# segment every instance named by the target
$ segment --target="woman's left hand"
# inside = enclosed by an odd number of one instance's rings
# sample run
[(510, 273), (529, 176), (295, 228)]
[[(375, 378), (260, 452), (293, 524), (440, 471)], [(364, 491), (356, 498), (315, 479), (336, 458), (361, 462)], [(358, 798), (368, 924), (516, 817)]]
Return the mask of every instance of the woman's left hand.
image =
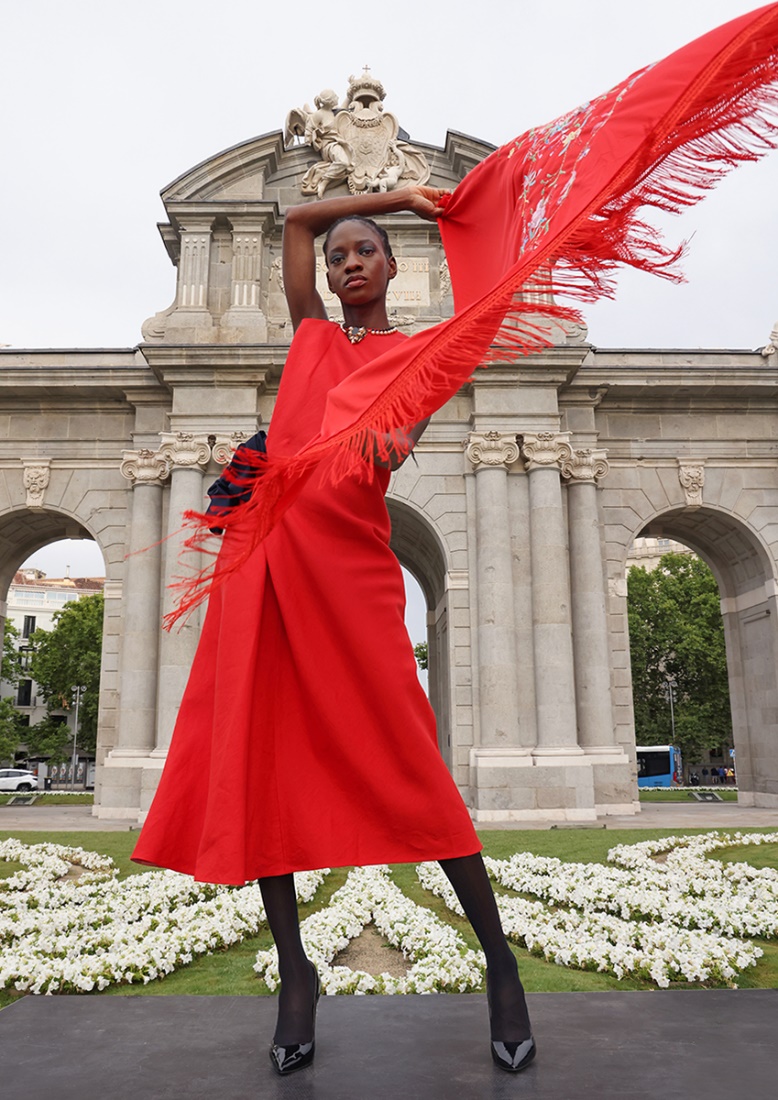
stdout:
[(445, 207), (451, 194), (450, 190), (418, 185), (412, 185), (407, 188), (409, 196), (408, 208), (425, 220), (434, 221), (443, 216), (445, 212)]

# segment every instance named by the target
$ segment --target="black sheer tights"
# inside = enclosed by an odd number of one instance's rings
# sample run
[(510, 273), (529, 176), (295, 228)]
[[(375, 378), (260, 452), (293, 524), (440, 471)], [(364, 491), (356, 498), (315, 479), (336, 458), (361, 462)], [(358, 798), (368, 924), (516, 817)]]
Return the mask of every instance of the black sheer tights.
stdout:
[[(517, 1042), (529, 1037), (531, 1030), (523, 988), (519, 978), (516, 960), (504, 936), (493, 891), (480, 854), (439, 861), (451, 883), (486, 955), (492, 1038), (505, 1042)], [(259, 879), (268, 922), (278, 951), (281, 982), (275, 1042), (282, 1045), (311, 1041), (312, 1006), (315, 989), (314, 972), (305, 954), (300, 936), (293, 876), (289, 875)]]
[(517, 963), (504, 934), (493, 890), (480, 853), (475, 855), (440, 861), (440, 865), (447, 876), (483, 949), (487, 964), (487, 986), (489, 998), (491, 1023), (491, 1037), (502, 1042), (518, 1042), (530, 1037), (531, 1029), (523, 987), (519, 977)]
[(267, 877), (258, 880), (268, 921), (278, 952), (281, 987), (278, 999), (278, 1015), (274, 1042), (280, 1046), (310, 1042), (312, 1038), (312, 1008), (315, 995), (315, 976), (313, 968), (306, 955), (301, 941), (293, 874)]

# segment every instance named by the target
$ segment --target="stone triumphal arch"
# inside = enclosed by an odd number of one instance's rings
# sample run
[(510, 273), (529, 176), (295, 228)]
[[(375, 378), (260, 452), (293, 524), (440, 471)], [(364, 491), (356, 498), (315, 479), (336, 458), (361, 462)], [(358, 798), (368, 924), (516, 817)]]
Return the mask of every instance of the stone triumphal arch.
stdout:
[[(585, 329), (558, 331), (556, 346), (526, 361), (482, 371), (435, 415), (411, 462), (394, 474), (390, 492), (395, 551), (423, 586), (428, 608), (432, 700), (439, 718), (441, 749), (477, 821), (592, 820), (598, 814), (637, 811), (624, 562), (636, 535), (664, 533), (684, 541), (709, 562), (720, 583), (727, 636), (741, 796), (750, 805), (778, 806), (777, 582), (778, 578), (778, 448), (776, 412), (777, 351), (599, 350), (586, 343)], [(159, 778), (201, 622), (197, 614), (176, 634), (161, 633), (160, 620), (171, 599), (167, 586), (177, 572), (180, 514), (203, 503), (204, 490), (240, 441), (270, 420), (291, 332), (284, 304), (280, 246), (285, 210), (308, 194), (391, 188), (411, 178), (450, 188), (491, 150), (485, 142), (450, 131), (443, 148), (412, 143), (381, 104), (384, 89), (369, 73), (352, 80), (342, 106), (331, 91), (289, 114), (286, 127), (217, 154), (175, 180), (162, 193), (168, 219), (159, 229), (176, 274), (175, 302), (142, 325), (143, 341), (131, 350), (0, 351), (0, 573), (5, 590), (14, 571), (32, 550), (62, 536), (95, 538), (102, 550), (108, 573), (95, 814), (142, 821)], [(410, 333), (451, 313), (450, 282), (436, 227), (399, 214), (390, 220), (400, 272), (391, 289), (391, 317)]]

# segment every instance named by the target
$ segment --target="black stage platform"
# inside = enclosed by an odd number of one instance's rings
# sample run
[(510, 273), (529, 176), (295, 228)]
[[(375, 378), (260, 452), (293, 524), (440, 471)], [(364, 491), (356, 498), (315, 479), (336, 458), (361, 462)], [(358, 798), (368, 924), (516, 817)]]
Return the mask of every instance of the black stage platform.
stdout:
[(485, 998), (480, 995), (343, 997), (323, 997), (319, 1005), (316, 1064), (284, 1079), (273, 1075), (266, 1051), (275, 1020), (275, 999), (263, 997), (97, 996), (27, 997), (0, 1012), (0, 1095), (7, 1100), (264, 1100), (496, 1100), (521, 1097), (536, 1100), (655, 1100), (773, 1100), (778, 1094), (778, 990), (534, 994), (529, 997), (539, 1051), (537, 1061), (515, 1078), (492, 1066), (488, 1051)]

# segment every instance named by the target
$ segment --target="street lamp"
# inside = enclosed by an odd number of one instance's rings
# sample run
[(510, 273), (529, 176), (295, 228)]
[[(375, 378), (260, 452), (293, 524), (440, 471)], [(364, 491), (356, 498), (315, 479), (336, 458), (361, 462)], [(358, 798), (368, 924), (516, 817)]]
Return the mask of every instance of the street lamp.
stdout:
[(75, 790), (76, 763), (76, 759), (79, 710), (80, 700), (83, 689), (81, 685), (78, 685), (75, 690), (76, 692), (74, 720), (73, 742), (71, 766), (71, 788)]
[(671, 744), (675, 745), (675, 731), (674, 708), (674, 690), (676, 683), (675, 678), (669, 675), (667, 678), (668, 693), (670, 710), (671, 730)]

